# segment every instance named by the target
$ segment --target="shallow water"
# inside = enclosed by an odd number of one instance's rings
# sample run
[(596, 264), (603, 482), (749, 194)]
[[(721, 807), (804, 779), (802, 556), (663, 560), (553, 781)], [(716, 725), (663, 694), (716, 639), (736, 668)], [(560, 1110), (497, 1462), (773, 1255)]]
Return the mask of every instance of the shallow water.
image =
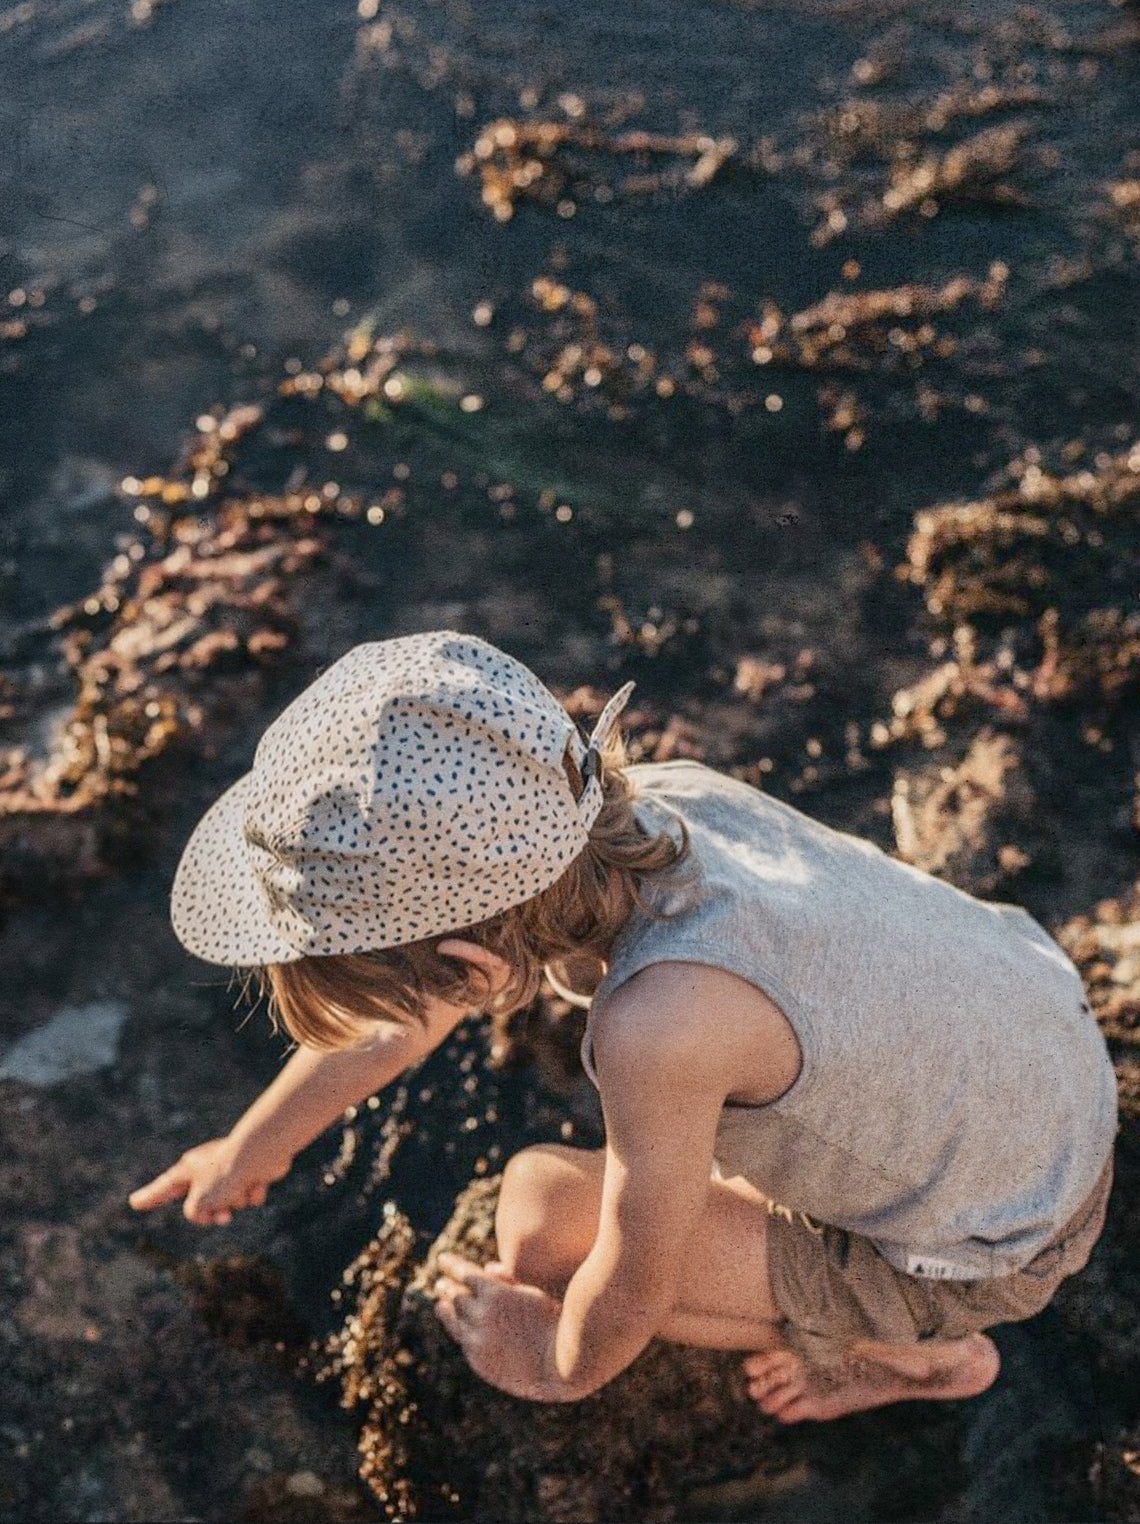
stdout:
[[(863, 514), (884, 515), (976, 487), (1022, 446), (1081, 436), (1094, 447), (1132, 419), (1136, 398), (1135, 247), (1105, 188), (1134, 174), (1135, 40), (1113, 39), (1133, 14), (1110, 4), (960, 6), (935, 16), (922, 6), (646, 4), (623, 18), (600, 6), (391, 4), (366, 22), (348, 6), (277, 8), (273, 24), (243, 5), (184, 1), (134, 9), (108, 2), (10, 7), (0, 39), (4, 155), (0, 272), (10, 315), (33, 331), (4, 345), (2, 451), (7, 618), (28, 618), (83, 590), (127, 523), (112, 487), (124, 474), (161, 467), (202, 408), (264, 393), (290, 354), (312, 361), (365, 313), (385, 332), (405, 323), (463, 356), (475, 391), (539, 380), (545, 316), (526, 292), (545, 273), (598, 301), (598, 334), (617, 351), (637, 342), (689, 379), (714, 416), (673, 416), (668, 408), (606, 455), (605, 490), (631, 504), (667, 492), (659, 462), (676, 463), (689, 493), (739, 514), (741, 496), (817, 484), (814, 508), (830, 534), (848, 534)], [(835, 291), (984, 279), (996, 260), (1010, 269), (1003, 301), (990, 313), (967, 301), (938, 328), (960, 339), (952, 358), (906, 353), (894, 370), (752, 365), (740, 327), (768, 299), (790, 314)], [(486, 123), (502, 116), (734, 139), (738, 149), (725, 174), (703, 190), (686, 189), (684, 156), (587, 153), (556, 208), (523, 197), (506, 225), (480, 206), (477, 177), (454, 171)], [(890, 166), (1006, 125), (1025, 129), (997, 202), (988, 188), (881, 220)], [(825, 431), (824, 382), (855, 393), (870, 415), (862, 430), (853, 496), (835, 479), (843, 432)], [(694, 335), (725, 356), (711, 382), (684, 362)], [(575, 410), (598, 399), (579, 383), (574, 401), (538, 428), (576, 435)], [(782, 411), (720, 411), (731, 396), (780, 396)], [(623, 177), (665, 169), (657, 190), (622, 192)], [(922, 388), (940, 396), (935, 422), (919, 423)], [(521, 356), (507, 346), (516, 327), (538, 330)], [(471, 320), (480, 301), (496, 312), (485, 329)]]
[[(125, 999), (131, 1012), (110, 1065), (10, 1098), (16, 1323), (34, 1334), (8, 1373), (21, 1481), (0, 1497), (13, 1516), (221, 1516), (280, 1440), (277, 1406), (295, 1401), (207, 1342), (145, 1253), (190, 1265), (205, 1241), (178, 1221), (124, 1222), (120, 1197), (145, 1169), (231, 1121), (278, 1062), (257, 1025), (238, 1031), (231, 993), (174, 949), (163, 910), (174, 857), (198, 810), (241, 769), (272, 706), (353, 640), (452, 623), (505, 643), (568, 693), (588, 682), (597, 698), (635, 676), (631, 729), (640, 755), (699, 753), (890, 846), (892, 782), (927, 759), (877, 753), (868, 740), (954, 637), (951, 621), (924, 618), (920, 591), (893, 578), (920, 508), (1015, 488), (1036, 470), (1097, 472), (1135, 437), (1137, 385), (1136, 9), (1112, 4), (993, 5), (647, 3), (617, 16), (608, 7), (417, 3), (277, 7), (272, 17), (226, 0), (29, 2), (0, 14), (0, 660), (42, 702), (0, 717), (0, 740), (46, 753), (58, 737), (70, 689), (47, 616), (98, 587), (104, 565), (133, 546), (147, 567), (165, 550), (149, 477), (180, 478), (225, 406), (259, 401), (267, 413), (228, 459), (234, 498), (336, 487), (384, 511), (335, 525), (329, 571), (297, 574), (299, 647), (279, 680), (212, 711), (204, 745), (141, 786), (155, 800), (143, 841), (117, 842), (111, 881), (74, 885), (5, 919), (4, 1051), (39, 1054), (59, 1013)], [(221, 1246), (273, 1258), (309, 1319), (330, 1318), (328, 1293), (389, 1189), (422, 1231), (438, 1229), (458, 1188), (533, 1137), (597, 1137), (587, 1102), (521, 1070), (483, 1071), (484, 1041), (467, 1035), (394, 1102), (403, 1132), (389, 1182), (368, 1179), (391, 1098), (312, 1151), (263, 1217), (237, 1223)], [(1050, 832), (1065, 849), (1007, 888), (1052, 925), (1134, 877), (1134, 722), (1098, 689), (1033, 720), (1034, 819), (1016, 825), (1034, 854)], [(945, 1476), (908, 1483), (929, 1517), (1064, 1516), (1068, 1505), (1037, 1459), (1063, 1437), (1079, 1484), (1094, 1424), (1058, 1380), (1040, 1332), (1010, 1342), (1009, 1382), (976, 1420), (958, 1500)], [(893, 1493), (885, 1451), (923, 1434), (902, 1420), (821, 1442), (811, 1454), (830, 1479), (796, 1503), (827, 1517), (883, 1517)], [(338, 377), (375, 361), (372, 337), (409, 335), (376, 397), (358, 407), (276, 394), (335, 350)], [(1106, 570), (1082, 522), (1063, 597), (1130, 609), (1136, 561), (1125, 543)], [(348, 1475), (347, 1442), (289, 1407), (291, 1448)], [(78, 1432), (79, 1472), (35, 1411)], [(1011, 1480), (999, 1478), (993, 1455), (1017, 1433), (1025, 1440)], [(213, 482), (198, 519), (208, 539), (226, 494)], [(964, 731), (950, 733), (928, 767), (958, 765)], [(1035, 650), (1032, 620), (1016, 614), (1010, 651)], [(202, 1433), (214, 1467), (192, 1461), (184, 1433)], [(564, 136), (549, 153), (533, 135), (543, 122)], [(1105, 1432), (1130, 1408), (1114, 1394)]]

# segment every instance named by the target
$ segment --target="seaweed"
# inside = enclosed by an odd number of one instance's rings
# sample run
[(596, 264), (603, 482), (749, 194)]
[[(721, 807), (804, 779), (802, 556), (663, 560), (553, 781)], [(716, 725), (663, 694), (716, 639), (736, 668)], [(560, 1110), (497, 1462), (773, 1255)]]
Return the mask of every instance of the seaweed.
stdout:
[(654, 1343), (630, 1368), (593, 1396), (575, 1404), (527, 1404), (480, 1383), (434, 1315), (431, 1289), (438, 1255), (446, 1249), (482, 1263), (494, 1256), (493, 1216), (501, 1176), (475, 1182), (458, 1198), (451, 1220), (422, 1256), (414, 1232), (392, 1205), (376, 1238), (350, 1266), (344, 1279), (355, 1289), (353, 1310), (314, 1360), (319, 1380), (339, 1382), (344, 1406), (361, 1409), (361, 1473), (390, 1519), (579, 1521), (648, 1519), (666, 1521), (684, 1516), (687, 1494), (735, 1479), (755, 1479), (759, 1493), (793, 1463), (775, 1425), (747, 1400), (737, 1354)]
[[(668, 192), (675, 196), (702, 190), (715, 182), (731, 167), (757, 168), (756, 156), (743, 156), (735, 138), (697, 133), (670, 135), (640, 129), (614, 132), (581, 121), (525, 120), (502, 117), (481, 126), (471, 148), (458, 157), (455, 168), (460, 175), (479, 177), (481, 201), (499, 223), (511, 221), (519, 201), (525, 198), (556, 209), (560, 217), (572, 217), (578, 201), (586, 197), (605, 204)], [(607, 178), (597, 172), (598, 158), (634, 160), (634, 165)], [(665, 160), (667, 167), (650, 169), (647, 164)]]

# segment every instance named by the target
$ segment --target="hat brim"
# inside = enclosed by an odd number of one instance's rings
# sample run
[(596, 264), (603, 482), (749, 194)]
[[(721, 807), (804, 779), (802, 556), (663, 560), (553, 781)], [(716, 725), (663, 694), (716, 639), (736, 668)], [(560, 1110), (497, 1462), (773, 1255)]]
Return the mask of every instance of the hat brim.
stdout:
[(186, 950), (207, 962), (233, 967), (249, 967), (293, 961), (304, 955), (284, 941), (269, 920), (265, 903), (244, 844), (243, 830), (253, 777), (247, 772), (214, 803), (195, 828), (182, 854), (172, 887), (170, 913), (175, 935)]

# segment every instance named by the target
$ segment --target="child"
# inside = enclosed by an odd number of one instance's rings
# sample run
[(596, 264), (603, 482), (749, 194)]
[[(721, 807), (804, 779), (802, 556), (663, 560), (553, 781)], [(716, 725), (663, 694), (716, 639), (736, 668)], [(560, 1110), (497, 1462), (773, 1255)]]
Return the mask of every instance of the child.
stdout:
[(590, 1005), (582, 1060), (602, 1099), (607, 1144), (597, 1152), (543, 1144), (507, 1162), (495, 1221), (499, 1261), (483, 1268), (447, 1255), (436, 1311), (480, 1377), (524, 1399), (571, 1402), (599, 1389), (654, 1338), (745, 1351), (749, 1393), (781, 1421), (827, 1418), (907, 1398), (964, 1398), (989, 1387), (1000, 1363), (985, 1328), (1034, 1315), (1087, 1259), (1105, 1220), (1116, 1119), (1115, 1075), (1073, 965), (1025, 910), (979, 901), (738, 781), (689, 760), (626, 767), (615, 723), (633, 684), (611, 698), (587, 746), (564, 708), (524, 665), (474, 636), (436, 631), (356, 647), (328, 669), (267, 729), (248, 772), (205, 815), (182, 856), (171, 899), (174, 928), (187, 948), (213, 963), (258, 968), (276, 1014), (300, 1046), (228, 1136), (197, 1146), (130, 1200), (141, 1211), (181, 1197), (191, 1222), (227, 1223), (236, 1209), (259, 1204), (307, 1142), (441, 1043), (468, 1014), (530, 1004), (547, 965), (579, 968), (587, 954), (605, 971)]

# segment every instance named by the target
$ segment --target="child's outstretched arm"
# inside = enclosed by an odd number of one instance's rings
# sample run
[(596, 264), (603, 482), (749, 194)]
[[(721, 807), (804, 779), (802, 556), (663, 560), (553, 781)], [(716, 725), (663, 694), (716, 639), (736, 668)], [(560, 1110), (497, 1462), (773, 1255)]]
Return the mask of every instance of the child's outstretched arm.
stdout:
[(593, 1248), (569, 1282), (561, 1304), (537, 1289), (511, 1280), (498, 1266), (482, 1270), (452, 1255), (440, 1260), (444, 1273), (437, 1306), (442, 1322), (461, 1344), (474, 1370), (493, 1384), (531, 1400), (572, 1401), (596, 1391), (632, 1362), (669, 1318), (683, 1283), (689, 1244), (707, 1200), (718, 1118), (731, 1085), (732, 1059), (696, 1022), (670, 1019), (659, 1005), (638, 1008), (637, 997), (623, 989), (615, 996), (626, 1008), (608, 1011), (606, 1024), (594, 1034), (594, 1055), (603, 1097), (607, 1137), (606, 1162), (599, 1228)]
[(141, 1212), (181, 1198), (185, 1217), (198, 1225), (228, 1224), (235, 1210), (263, 1204), (269, 1186), (287, 1174), (296, 1155), (351, 1107), (382, 1088), (441, 1043), (466, 1012), (453, 1007), (438, 1008), (423, 1029), (385, 1021), (364, 1043), (330, 1053), (299, 1046), (272, 1082), (223, 1138), (213, 1139), (187, 1151), (173, 1166), (129, 1196), (130, 1205)]

